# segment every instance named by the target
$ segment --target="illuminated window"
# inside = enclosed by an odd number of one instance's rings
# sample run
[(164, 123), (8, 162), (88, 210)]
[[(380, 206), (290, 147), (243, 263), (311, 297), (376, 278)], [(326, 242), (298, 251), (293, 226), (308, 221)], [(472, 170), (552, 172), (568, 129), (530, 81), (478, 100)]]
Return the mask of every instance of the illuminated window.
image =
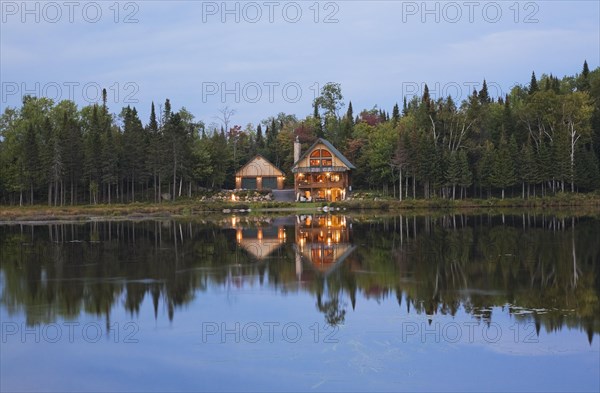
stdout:
[(330, 152), (324, 149), (315, 149), (310, 155), (310, 167), (316, 167), (320, 166), (324, 167), (333, 166), (332, 155)]

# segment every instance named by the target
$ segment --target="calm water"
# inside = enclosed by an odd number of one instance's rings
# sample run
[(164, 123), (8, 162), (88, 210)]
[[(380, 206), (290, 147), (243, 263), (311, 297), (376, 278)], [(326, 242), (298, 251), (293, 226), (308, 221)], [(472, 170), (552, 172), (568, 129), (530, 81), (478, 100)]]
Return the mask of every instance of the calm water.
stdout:
[(564, 217), (533, 215), (489, 216), (346, 216), (325, 214), (282, 217), (229, 216), (216, 220), (64, 223), (45, 225), (0, 225), (0, 317), (1, 321), (0, 384), (1, 391), (291, 391), (432, 391), (600, 391), (600, 220), (590, 217)]

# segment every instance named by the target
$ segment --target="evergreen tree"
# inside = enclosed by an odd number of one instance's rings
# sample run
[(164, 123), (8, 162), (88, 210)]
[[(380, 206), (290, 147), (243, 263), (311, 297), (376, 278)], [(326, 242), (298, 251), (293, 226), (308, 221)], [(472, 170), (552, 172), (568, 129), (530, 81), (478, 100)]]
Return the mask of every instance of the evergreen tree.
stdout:
[[(144, 134), (144, 129), (135, 108), (125, 107), (122, 114), (124, 126), (123, 133), (123, 149), (125, 153), (123, 163), (123, 171), (127, 179), (127, 184), (128, 194), (131, 201), (135, 201), (136, 184), (140, 182), (145, 161), (144, 156), (146, 150), (146, 146)], [(180, 150), (179, 144), (183, 141), (176, 141)]]
[(600, 188), (600, 171), (598, 163), (592, 150), (587, 148), (583, 145), (580, 145), (578, 149), (578, 159), (576, 162), (576, 166), (575, 170), (576, 174), (576, 183), (578, 188), (587, 191), (598, 189)]
[(583, 68), (581, 73), (578, 78), (578, 83), (577, 83), (579, 92), (580, 91), (589, 91), (590, 89), (589, 73), (589, 68), (587, 62), (588, 61), (584, 61)]
[[(529, 141), (522, 145), (519, 163), (519, 176), (521, 181), (523, 182), (523, 186), (526, 191), (527, 198), (531, 197), (530, 196), (530, 185), (536, 183), (536, 162), (534, 154), (531, 145)], [(525, 191), (522, 193), (525, 194)]]
[(535, 74), (535, 72), (532, 72), (532, 74), (528, 92), (529, 92), (529, 95), (531, 95), (535, 94), (538, 90), (538, 85), (537, 80)]
[(461, 198), (466, 197), (466, 189), (471, 186), (472, 182), (472, 173), (470, 169), (467, 155), (466, 151), (462, 150), (458, 151), (459, 176), (458, 184), (461, 188)]
[[(107, 186), (107, 203), (111, 205), (113, 189), (116, 184), (117, 184), (119, 179), (118, 174), (118, 164), (119, 156), (118, 141), (113, 132), (112, 127), (108, 127), (104, 134), (104, 140), (102, 146), (102, 160), (103, 164), (102, 171), (102, 182)], [(126, 158), (128, 154), (124, 154)]]
[[(165, 139), (168, 147), (170, 158), (170, 168), (172, 176), (172, 191), (171, 200), (175, 202), (177, 193), (177, 186), (178, 174), (181, 175), (181, 169), (184, 146), (186, 140), (185, 136), (186, 132), (185, 126), (179, 113), (170, 114), (164, 117), (168, 119), (165, 124), (164, 131)], [(224, 138), (225, 138), (224, 133), (222, 133)]]
[(456, 194), (456, 185), (460, 182), (461, 178), (461, 164), (459, 160), (457, 152), (447, 152), (445, 158), (447, 163), (446, 180), (446, 185), (451, 186), (452, 192), (452, 198), (454, 201)]
[(84, 171), (88, 188), (89, 196), (89, 203), (94, 204), (98, 203), (98, 189), (100, 182), (102, 162), (101, 151), (102, 153), (101, 128), (98, 105), (94, 104), (91, 108), (91, 114), (89, 118), (86, 122), (86, 127), (84, 135)]
[(400, 118), (399, 105), (396, 103), (393, 108), (392, 115), (392, 121), (394, 126), (396, 126)]
[(83, 139), (81, 127), (76, 117), (77, 116), (76, 109), (73, 103), (73, 111), (69, 113), (64, 113), (63, 123), (66, 135), (65, 142), (64, 161), (65, 165), (66, 175), (69, 180), (70, 190), (70, 201), (71, 205), (78, 203), (78, 191), (82, 173), (83, 161)]
[(505, 193), (505, 189), (515, 184), (516, 179), (513, 162), (511, 155), (509, 146), (503, 134), (499, 145), (496, 150), (494, 160), (494, 166), (492, 173), (491, 181), (492, 185), (502, 190), (502, 199), (504, 199)]
[(479, 99), (481, 104), (487, 104), (491, 102), (488, 91), (486, 80), (484, 78), (482, 88), (479, 93), (478, 96)]
[(23, 148), (24, 178), (30, 190), (30, 196), (29, 200), (30, 204), (34, 204), (34, 191), (41, 177), (40, 173), (41, 169), (39, 146), (36, 134), (36, 130), (32, 124), (28, 124), (24, 141)]
[(153, 198), (154, 202), (161, 202), (162, 198), (161, 193), (161, 179), (165, 176), (164, 163), (167, 159), (165, 154), (167, 149), (165, 145), (165, 141), (157, 119), (154, 102), (152, 101), (150, 117), (146, 133), (149, 137), (149, 141), (147, 145), (146, 166), (148, 173), (152, 175), (153, 191)]
[(478, 182), (481, 187), (486, 189), (489, 198), (491, 192), (491, 188), (494, 184), (493, 179), (493, 175), (495, 164), (495, 151), (494, 146), (490, 141), (486, 141), (483, 147), (482, 155), (478, 163), (477, 171), (478, 177)]
[(546, 192), (546, 184), (551, 181), (554, 173), (554, 164), (552, 158), (552, 150), (545, 141), (542, 141), (538, 148), (538, 152), (536, 162), (536, 175), (536, 183), (540, 184), (541, 182), (542, 188), (542, 196), (545, 196)]
[(346, 115), (346, 119), (348, 119), (351, 123), (354, 121), (354, 117), (353, 112), (352, 102), (350, 100)]
[(256, 146), (259, 153), (264, 154), (263, 150), (265, 146), (265, 143), (263, 135), (262, 128), (260, 124), (258, 124), (256, 130)]
[(220, 189), (225, 182), (230, 163), (229, 149), (227, 149), (227, 140), (224, 133), (216, 133), (216, 131), (210, 139), (210, 143), (207, 144), (210, 148), (211, 155), (212, 169), (210, 176), (211, 188), (216, 189)]
[(569, 151), (569, 142), (568, 135), (564, 132), (556, 132), (555, 134), (553, 143), (551, 147), (552, 151), (551, 151), (553, 167), (552, 177), (560, 183), (560, 189), (564, 192), (565, 183), (569, 181), (571, 172)]

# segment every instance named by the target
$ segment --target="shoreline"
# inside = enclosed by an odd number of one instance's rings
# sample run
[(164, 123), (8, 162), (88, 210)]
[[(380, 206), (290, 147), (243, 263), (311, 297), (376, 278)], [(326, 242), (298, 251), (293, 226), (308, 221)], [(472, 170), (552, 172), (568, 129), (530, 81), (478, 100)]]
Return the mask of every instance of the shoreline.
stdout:
[(452, 212), (460, 213), (489, 212), (499, 212), (509, 210), (533, 211), (539, 213), (544, 213), (548, 210), (561, 212), (570, 211), (574, 213), (600, 214), (600, 195), (592, 194), (563, 194), (550, 197), (525, 199), (516, 198), (504, 199), (469, 199), (465, 200), (423, 199), (399, 201), (390, 199), (368, 200), (352, 200), (328, 203), (322, 202), (305, 203), (295, 202), (221, 202), (186, 200), (174, 203), (142, 203), (99, 205), (83, 205), (48, 207), (43, 205), (23, 206), (0, 206), (0, 224), (7, 224), (19, 222), (73, 222), (119, 220), (185, 219), (227, 214), (286, 213), (320, 211), (327, 207), (326, 211), (342, 212), (347, 215), (356, 212), (366, 212), (382, 214)]

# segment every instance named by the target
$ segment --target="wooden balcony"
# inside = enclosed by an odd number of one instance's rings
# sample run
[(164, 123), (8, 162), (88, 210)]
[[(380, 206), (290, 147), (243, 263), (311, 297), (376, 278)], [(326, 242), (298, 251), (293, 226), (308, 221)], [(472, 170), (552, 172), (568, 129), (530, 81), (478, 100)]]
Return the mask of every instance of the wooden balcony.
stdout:
[(323, 182), (313, 182), (304, 180), (300, 180), (296, 183), (299, 189), (309, 189), (332, 188), (340, 188), (342, 189), (346, 187), (343, 180), (335, 182), (331, 181)]
[(323, 173), (344, 172), (348, 171), (348, 168), (342, 166), (338, 166), (322, 167), (318, 166), (320, 167), (299, 167), (294, 169), (293, 172), (296, 173)]

